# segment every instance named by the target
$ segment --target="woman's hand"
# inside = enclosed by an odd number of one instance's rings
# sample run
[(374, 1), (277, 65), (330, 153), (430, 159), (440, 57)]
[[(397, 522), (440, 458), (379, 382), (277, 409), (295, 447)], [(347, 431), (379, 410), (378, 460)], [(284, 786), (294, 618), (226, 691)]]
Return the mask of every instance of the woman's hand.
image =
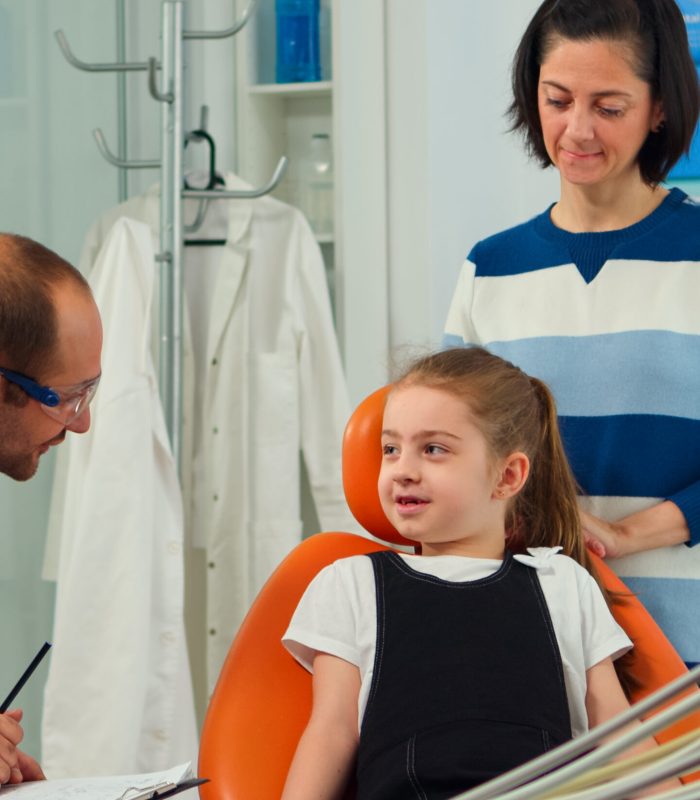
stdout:
[(585, 511), (580, 511), (582, 530), (587, 547), (596, 555), (602, 558), (615, 558), (620, 556), (624, 548), (624, 534), (622, 528), (616, 523), (610, 523)]
[(684, 515), (676, 504), (670, 501), (664, 501), (643, 511), (637, 512), (614, 522), (609, 522), (580, 509), (581, 524), (586, 543), (590, 550), (597, 555), (604, 558), (616, 558), (638, 552), (687, 542), (691, 536)]

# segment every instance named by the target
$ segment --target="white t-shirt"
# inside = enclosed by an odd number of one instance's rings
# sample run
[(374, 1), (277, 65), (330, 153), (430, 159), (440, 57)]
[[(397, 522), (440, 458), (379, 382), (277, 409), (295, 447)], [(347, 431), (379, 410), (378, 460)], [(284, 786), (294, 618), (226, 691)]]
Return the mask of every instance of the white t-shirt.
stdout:
[[(376, 606), (374, 573), (370, 559), (365, 556), (354, 556), (336, 561), (323, 569), (310, 584), (300, 601), (282, 640), (285, 647), (310, 672), (314, 656), (319, 652), (337, 656), (357, 666), (360, 672), (361, 686), (358, 702), (358, 727), (362, 720), (372, 680), (376, 637)], [(529, 548), (529, 555), (514, 555), (515, 559), (536, 569), (550, 613), (561, 655), (573, 735), (579, 735), (589, 729), (585, 707), (586, 670), (608, 657), (617, 658), (632, 647), (631, 641), (613, 618), (598, 586), (590, 574), (571, 558), (558, 554), (559, 548)], [(448, 581), (461, 582), (483, 579), (501, 567), (501, 560), (453, 556), (422, 556), (399, 554), (411, 569)]]

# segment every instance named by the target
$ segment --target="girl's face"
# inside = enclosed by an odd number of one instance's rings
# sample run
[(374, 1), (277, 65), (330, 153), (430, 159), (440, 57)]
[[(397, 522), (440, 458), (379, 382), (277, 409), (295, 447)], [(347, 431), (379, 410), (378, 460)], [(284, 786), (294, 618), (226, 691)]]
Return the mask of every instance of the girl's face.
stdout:
[(581, 186), (623, 186), (625, 181), (638, 176), (637, 156), (649, 133), (664, 120), (660, 102), (653, 101), (650, 86), (635, 74), (631, 66), (631, 51), (625, 43), (600, 40), (576, 41), (562, 39), (554, 43), (541, 66), (538, 87), (538, 107), (544, 142), (550, 159), (560, 172), (562, 181)]
[(384, 414), (382, 438), (383, 457), (378, 484), (381, 504), (389, 520), (404, 537), (421, 543), (423, 555), (452, 554), (491, 558), (503, 557), (505, 503), (498, 495), (499, 468), (491, 455), (485, 438), (471, 420), (465, 402), (446, 392), (432, 388), (408, 385), (393, 391), (389, 396)]

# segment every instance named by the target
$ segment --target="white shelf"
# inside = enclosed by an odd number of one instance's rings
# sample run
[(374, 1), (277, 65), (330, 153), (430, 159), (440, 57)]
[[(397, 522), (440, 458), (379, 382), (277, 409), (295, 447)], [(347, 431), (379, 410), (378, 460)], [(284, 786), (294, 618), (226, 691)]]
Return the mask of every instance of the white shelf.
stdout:
[(249, 87), (249, 92), (253, 94), (286, 96), (284, 97), (329, 96), (332, 94), (332, 81), (320, 81), (318, 82), (286, 83), (286, 84), (275, 83), (269, 84), (254, 84)]

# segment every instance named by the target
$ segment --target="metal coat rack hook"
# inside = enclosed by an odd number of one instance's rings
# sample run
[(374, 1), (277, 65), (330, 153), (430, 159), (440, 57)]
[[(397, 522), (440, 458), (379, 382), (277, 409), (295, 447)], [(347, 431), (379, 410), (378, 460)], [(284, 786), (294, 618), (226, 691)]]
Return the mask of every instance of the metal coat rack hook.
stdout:
[[(63, 54), (67, 61), (73, 66), (81, 70), (91, 72), (112, 72), (145, 71), (149, 69), (149, 62), (100, 63), (90, 63), (80, 60), (73, 54), (66, 37), (62, 30), (60, 29), (55, 31), (54, 35)], [(157, 61), (154, 69), (160, 69), (160, 65)]]
[(255, 10), (259, 0), (251, 0), (239, 19), (230, 27), (220, 31), (182, 31), (183, 39), (220, 39), (227, 38), (236, 34), (248, 23)]
[(174, 99), (174, 94), (172, 91), (166, 92), (161, 92), (157, 85), (157, 74), (158, 64), (156, 58), (150, 57), (148, 63), (148, 86), (151, 96), (158, 101), (168, 103), (173, 103)]
[(196, 189), (186, 189), (182, 191), (182, 197), (221, 199), (254, 199), (268, 194), (276, 189), (284, 176), (288, 165), (288, 160), (286, 156), (282, 156), (279, 161), (269, 182), (260, 188), (247, 190), (218, 190)]
[(97, 128), (93, 130), (93, 137), (94, 137), (101, 155), (111, 164), (118, 167), (128, 169), (137, 169), (160, 168), (161, 164), (160, 159), (142, 160), (129, 160), (121, 159), (112, 153), (108, 146), (101, 128)]

